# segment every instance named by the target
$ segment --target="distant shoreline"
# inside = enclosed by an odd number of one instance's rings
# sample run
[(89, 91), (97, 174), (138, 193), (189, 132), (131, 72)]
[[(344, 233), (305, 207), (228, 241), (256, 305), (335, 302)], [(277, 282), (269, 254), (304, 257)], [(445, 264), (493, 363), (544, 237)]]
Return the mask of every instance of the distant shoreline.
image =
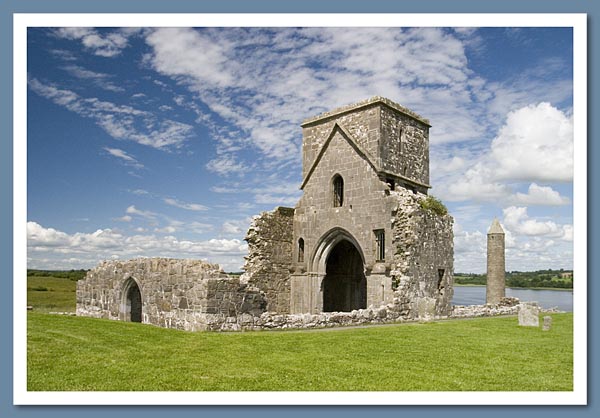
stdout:
[[(567, 291), (573, 291), (573, 289), (571, 288), (561, 288), (539, 287), (506, 287), (508, 288), (517, 290), (521, 289), (526, 290), (546, 290)], [(455, 288), (456, 287), (486, 287), (486, 285), (472, 284), (462, 284), (454, 283)]]

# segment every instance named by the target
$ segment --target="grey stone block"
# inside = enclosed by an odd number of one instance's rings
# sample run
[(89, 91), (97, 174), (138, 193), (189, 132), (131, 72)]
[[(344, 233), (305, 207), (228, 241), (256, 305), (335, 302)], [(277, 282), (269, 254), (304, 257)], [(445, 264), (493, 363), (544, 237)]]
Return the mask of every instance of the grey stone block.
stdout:
[(526, 326), (539, 327), (539, 315), (540, 309), (537, 303), (533, 302), (524, 302), (519, 305), (518, 317), (518, 321), (520, 326)]
[(542, 330), (544, 331), (548, 331), (551, 329), (552, 323), (552, 317), (548, 316), (544, 316), (543, 319), (543, 323)]

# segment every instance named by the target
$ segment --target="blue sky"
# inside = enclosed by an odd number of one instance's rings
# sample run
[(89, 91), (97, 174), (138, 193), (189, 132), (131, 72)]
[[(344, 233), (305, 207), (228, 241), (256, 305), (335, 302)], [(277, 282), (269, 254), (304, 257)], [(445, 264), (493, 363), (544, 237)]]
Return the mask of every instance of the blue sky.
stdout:
[(573, 52), (571, 28), (158, 28), (29, 28), (28, 33), (28, 170), (27, 193), (28, 267), (54, 269), (91, 268), (103, 259), (127, 259), (142, 256), (200, 258), (221, 264), (226, 271), (240, 271), (247, 248), (243, 238), (253, 215), (280, 205), (294, 206), (301, 194), (301, 121), (318, 113), (380, 94), (430, 119), (431, 194), (442, 199), (455, 219), (455, 272), (484, 272), (486, 232), (494, 217), (498, 217), (507, 232), (507, 270), (573, 267)]

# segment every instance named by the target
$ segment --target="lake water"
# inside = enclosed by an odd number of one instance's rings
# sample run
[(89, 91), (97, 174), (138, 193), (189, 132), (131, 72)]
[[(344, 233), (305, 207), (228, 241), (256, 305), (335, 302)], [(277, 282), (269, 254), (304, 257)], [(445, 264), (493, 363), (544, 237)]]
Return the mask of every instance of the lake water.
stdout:
[[(541, 307), (546, 308), (556, 307), (560, 310), (569, 312), (573, 312), (573, 292), (561, 290), (542, 290), (511, 288), (506, 288), (506, 297), (518, 297), (521, 302), (530, 301), (537, 301)], [(454, 289), (453, 305), (477, 305), (485, 303), (486, 295), (486, 286), (455, 286)]]

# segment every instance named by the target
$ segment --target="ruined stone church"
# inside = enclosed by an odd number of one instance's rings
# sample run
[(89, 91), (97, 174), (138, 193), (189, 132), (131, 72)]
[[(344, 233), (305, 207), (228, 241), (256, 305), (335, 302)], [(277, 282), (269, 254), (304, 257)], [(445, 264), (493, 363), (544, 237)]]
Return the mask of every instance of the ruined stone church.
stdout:
[(216, 265), (196, 260), (145, 258), (126, 261), (106, 261), (90, 271), (77, 287), (77, 314), (82, 315), (148, 323), (160, 326), (191, 330), (246, 329), (381, 322), (415, 318), (425, 313), (437, 316), (448, 315), (453, 292), (453, 245), (452, 218), (438, 201), (429, 197), (429, 121), (408, 109), (381, 96), (336, 109), (303, 121), (301, 198), (295, 208), (278, 208), (255, 217), (246, 236), (249, 250), (242, 277), (229, 277)]

